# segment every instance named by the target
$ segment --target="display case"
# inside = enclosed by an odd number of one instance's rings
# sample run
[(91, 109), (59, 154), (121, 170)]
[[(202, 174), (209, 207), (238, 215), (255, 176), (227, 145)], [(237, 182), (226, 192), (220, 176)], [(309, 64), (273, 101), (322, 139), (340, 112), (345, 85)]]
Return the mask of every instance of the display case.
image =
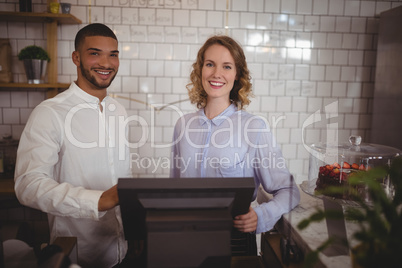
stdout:
[[(302, 190), (311, 195), (318, 196), (330, 186), (342, 186), (346, 190), (342, 193), (325, 194), (343, 200), (353, 200), (353, 196), (349, 190), (353, 187), (348, 184), (349, 178), (360, 172), (365, 172), (375, 167), (385, 166), (389, 166), (394, 158), (402, 154), (399, 149), (383, 145), (367, 143), (362, 142), (361, 136), (351, 136), (347, 142), (336, 144), (319, 143), (310, 145), (311, 151), (309, 165), (309, 170), (308, 181), (304, 181), (301, 185)], [(365, 185), (353, 185), (354, 192), (367, 201), (369, 201)], [(388, 177), (378, 178), (381, 182), (387, 193), (391, 196), (393, 195), (393, 188)]]

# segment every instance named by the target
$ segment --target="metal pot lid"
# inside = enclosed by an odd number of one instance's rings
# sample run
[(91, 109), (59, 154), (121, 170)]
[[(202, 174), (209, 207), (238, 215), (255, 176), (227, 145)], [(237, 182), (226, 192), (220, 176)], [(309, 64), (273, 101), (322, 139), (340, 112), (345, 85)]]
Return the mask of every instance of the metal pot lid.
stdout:
[(392, 158), (401, 155), (402, 151), (396, 148), (388, 146), (376, 144), (366, 143), (362, 143), (362, 137), (353, 135), (349, 137), (349, 142), (347, 143), (334, 144), (326, 143), (321, 143), (313, 144), (309, 147), (320, 154), (327, 154), (334, 155), (349, 156), (365, 158)]

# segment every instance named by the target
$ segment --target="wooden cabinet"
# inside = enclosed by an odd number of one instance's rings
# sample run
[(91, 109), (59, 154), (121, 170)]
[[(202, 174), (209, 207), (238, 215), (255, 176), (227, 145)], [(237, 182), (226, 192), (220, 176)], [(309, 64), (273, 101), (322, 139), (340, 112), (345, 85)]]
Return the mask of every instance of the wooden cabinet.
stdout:
[(0, 83), (0, 90), (20, 89), (27, 90), (37, 90), (42, 89), (48, 91), (48, 97), (51, 97), (57, 94), (58, 89), (68, 88), (70, 84), (60, 83), (57, 82), (57, 26), (60, 24), (80, 24), (83, 22), (71, 14), (36, 13), (30, 12), (4, 12), (0, 11), (0, 21), (17, 22), (39, 22), (46, 23), (47, 27), (47, 47), (46, 49), (51, 59), (48, 65), (48, 83), (44, 84), (13, 83)]

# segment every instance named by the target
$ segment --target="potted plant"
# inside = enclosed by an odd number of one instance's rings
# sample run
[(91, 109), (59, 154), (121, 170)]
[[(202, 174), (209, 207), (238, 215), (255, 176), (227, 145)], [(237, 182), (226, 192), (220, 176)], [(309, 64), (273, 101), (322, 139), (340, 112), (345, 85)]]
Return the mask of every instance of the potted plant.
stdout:
[[(364, 184), (367, 187), (371, 202), (366, 202), (360, 195), (351, 191), (359, 205), (358, 207), (347, 207), (344, 213), (345, 219), (356, 222), (361, 228), (352, 235), (358, 242), (357, 246), (351, 249), (353, 267), (399, 267), (402, 263), (402, 156), (398, 156), (392, 162), (390, 167), (379, 167), (366, 171), (360, 171), (354, 176), (349, 178), (349, 183), (351, 187)], [(328, 218), (338, 219), (344, 216), (332, 211), (326, 211), (319, 209), (312, 215), (298, 224), (298, 229), (303, 229), (313, 222), (318, 222)], [(314, 262), (318, 257), (318, 253), (333, 242), (334, 238), (329, 237), (317, 250), (310, 253), (306, 258), (307, 266), (313, 266)], [(389, 176), (392, 185), (394, 189), (393, 194), (390, 196), (379, 179)], [(334, 186), (326, 189), (326, 193), (341, 193), (345, 190), (342, 187)]]
[(37, 84), (44, 83), (44, 77), (46, 73), (47, 64), (50, 60), (48, 53), (42, 48), (35, 45), (31, 45), (24, 48), (20, 51), (18, 55), (18, 59), (24, 62), (25, 73), (27, 77), (28, 83), (33, 84)]

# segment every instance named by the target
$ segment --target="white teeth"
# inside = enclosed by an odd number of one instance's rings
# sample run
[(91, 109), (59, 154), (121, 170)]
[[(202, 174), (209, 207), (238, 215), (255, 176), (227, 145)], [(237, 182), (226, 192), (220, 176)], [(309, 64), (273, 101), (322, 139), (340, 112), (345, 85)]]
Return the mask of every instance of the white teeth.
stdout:
[(110, 73), (108, 72), (96, 71), (99, 73), (103, 75), (106, 75)]
[(211, 85), (216, 86), (221, 86), (225, 83), (211, 82), (210, 82)]

